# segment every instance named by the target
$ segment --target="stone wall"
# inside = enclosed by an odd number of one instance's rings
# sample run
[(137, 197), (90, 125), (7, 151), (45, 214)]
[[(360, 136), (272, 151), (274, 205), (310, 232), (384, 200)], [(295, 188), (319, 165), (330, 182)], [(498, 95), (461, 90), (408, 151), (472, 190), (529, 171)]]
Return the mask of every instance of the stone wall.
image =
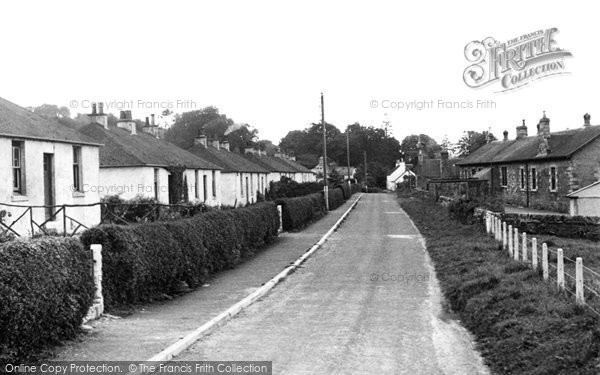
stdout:
[(544, 234), (570, 238), (580, 238), (598, 241), (600, 240), (600, 217), (584, 217), (578, 216), (572, 217), (564, 215), (541, 215), (519, 214), (509, 214), (505, 213), (501, 214), (502, 220), (507, 222), (507, 225), (512, 225), (529, 234)]

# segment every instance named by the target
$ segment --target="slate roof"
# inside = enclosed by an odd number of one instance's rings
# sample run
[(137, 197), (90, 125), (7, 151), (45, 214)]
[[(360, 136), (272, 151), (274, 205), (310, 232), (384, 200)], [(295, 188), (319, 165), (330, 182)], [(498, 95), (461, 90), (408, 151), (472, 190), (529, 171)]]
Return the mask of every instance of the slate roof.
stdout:
[(98, 146), (100, 143), (54, 120), (44, 118), (7, 100), (0, 98), (0, 136), (15, 138), (33, 139), (47, 141)]
[(142, 166), (165, 167), (176, 165), (183, 165), (189, 169), (219, 170), (222, 168), (217, 165), (194, 155), (183, 149), (145, 133), (140, 133), (133, 135), (127, 130), (111, 126), (107, 131), (102, 125), (93, 123), (83, 127), (79, 132), (105, 145), (100, 150), (100, 167), (123, 167)]
[(546, 155), (538, 155), (538, 139), (537, 135), (523, 138), (518, 140), (496, 141), (486, 144), (461, 161), (455, 163), (460, 166), (533, 161), (571, 158), (570, 157), (575, 153), (600, 136), (600, 126), (589, 126), (575, 129), (551, 133), (549, 144), (550, 152)]
[(187, 149), (190, 153), (209, 161), (221, 167), (223, 173), (245, 172), (250, 173), (269, 173), (268, 169), (245, 158), (241, 154), (234, 152), (221, 149), (217, 150), (216, 148), (211, 146), (205, 147), (201, 145), (195, 145)]
[(252, 162), (260, 165), (267, 169), (269, 172), (290, 173), (295, 173), (298, 171), (289, 164), (285, 163), (283, 159), (277, 158), (270, 156), (251, 154), (246, 153), (243, 157)]
[(313, 173), (312, 171), (304, 166), (293, 160), (287, 159), (277, 158), (278, 161), (282, 161), (290, 166), (295, 169), (297, 173)]

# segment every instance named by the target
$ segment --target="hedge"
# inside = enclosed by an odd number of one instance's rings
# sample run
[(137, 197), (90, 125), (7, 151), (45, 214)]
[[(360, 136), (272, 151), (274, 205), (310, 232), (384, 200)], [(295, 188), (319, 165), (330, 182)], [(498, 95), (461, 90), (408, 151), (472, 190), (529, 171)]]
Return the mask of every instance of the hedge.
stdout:
[(92, 273), (92, 258), (91, 251), (84, 249), (76, 239), (66, 238), (46, 237), (27, 241), (18, 240), (0, 245), (0, 294), (2, 301), (0, 305), (0, 362), (7, 360), (23, 360), (44, 347), (75, 336), (93, 301), (95, 289)]
[(234, 266), (257, 250), (274, 240), (279, 229), (279, 218), (276, 205), (272, 203), (261, 203), (233, 210), (213, 211), (190, 218), (166, 222), (157, 222), (125, 226), (115, 225), (103, 225), (84, 231), (80, 240), (87, 246), (100, 243), (103, 247), (103, 289), (105, 305), (108, 310), (115, 307), (150, 301), (158, 296), (172, 292), (185, 282), (192, 288), (201, 284), (213, 273)]
[(269, 199), (274, 200), (281, 198), (287, 198), (298, 197), (320, 192), (323, 191), (323, 183), (319, 182), (309, 182), (299, 183), (294, 181), (287, 177), (282, 177), (280, 182), (271, 182), (268, 193)]
[(324, 197), (323, 193), (315, 193), (304, 196), (292, 198), (283, 198), (276, 201), (277, 204), (282, 206), (282, 223), (283, 229), (287, 231), (294, 230), (301, 228), (313, 221), (317, 220), (326, 214)]
[(329, 210), (333, 210), (339, 207), (345, 203), (344, 195), (342, 189), (338, 187), (338, 188), (329, 189), (329, 195), (328, 193), (329, 201)]

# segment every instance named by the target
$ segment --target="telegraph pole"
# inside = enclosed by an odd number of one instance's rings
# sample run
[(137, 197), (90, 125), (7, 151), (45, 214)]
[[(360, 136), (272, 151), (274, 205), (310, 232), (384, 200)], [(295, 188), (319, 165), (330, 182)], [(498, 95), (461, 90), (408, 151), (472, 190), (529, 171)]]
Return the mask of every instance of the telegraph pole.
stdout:
[(365, 183), (365, 187), (368, 193), (367, 173), (367, 153), (368, 152), (364, 151), (364, 165)]
[(326, 136), (326, 129), (324, 117), (324, 97), (322, 92), (321, 95), (321, 122), (323, 130), (323, 164), (324, 186), (324, 195), (326, 207), (326, 210), (329, 211), (328, 183), (327, 178), (327, 159)]
[(349, 136), (349, 132), (350, 130), (349, 125), (348, 125), (346, 133), (347, 133), (346, 145), (347, 147), (347, 169), (348, 181), (349, 187), (351, 187), (350, 176), (350, 161)]

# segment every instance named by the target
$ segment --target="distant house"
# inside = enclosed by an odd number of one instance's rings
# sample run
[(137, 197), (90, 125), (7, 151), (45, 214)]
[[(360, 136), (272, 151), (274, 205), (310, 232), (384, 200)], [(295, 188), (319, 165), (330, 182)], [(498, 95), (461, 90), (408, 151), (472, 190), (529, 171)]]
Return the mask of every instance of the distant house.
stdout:
[[(350, 167), (350, 174), (348, 177), (348, 167), (344, 166), (338, 166), (335, 162), (331, 162), (331, 160), (327, 163), (328, 173), (328, 177), (331, 172), (335, 170), (338, 175), (343, 177), (344, 180), (352, 179), (355, 178), (356, 171), (356, 167)], [(321, 179), (324, 172), (324, 168), (323, 157), (321, 156), (316, 166), (311, 169), (311, 170), (315, 176), (319, 175)]]
[(396, 190), (397, 185), (404, 182), (408, 178), (417, 176), (409, 169), (404, 161), (397, 160), (395, 170), (391, 174), (387, 176), (387, 189), (392, 191)]
[(244, 156), (246, 159), (256, 164), (260, 165), (269, 171), (267, 182), (267, 187), (270, 182), (279, 182), (282, 177), (287, 177), (293, 180), (296, 176), (297, 169), (278, 157), (267, 156), (265, 152), (251, 148), (246, 148)]
[[(90, 117), (90, 124), (80, 129), (80, 133), (105, 145), (100, 150), (100, 185), (87, 187), (97, 190), (101, 197), (114, 195), (118, 195), (124, 199), (129, 199), (139, 196), (155, 199), (159, 203), (168, 204), (178, 203), (187, 195), (188, 201), (203, 202), (212, 206), (221, 204), (220, 187), (220, 167), (189, 152), (158, 138), (158, 126), (147, 118), (141, 133), (136, 128), (136, 124), (132, 119), (130, 111), (122, 111), (116, 127), (109, 126), (106, 119), (107, 115), (93, 107)], [(182, 187), (187, 186), (187, 191)]]
[(230, 151), (228, 142), (221, 143), (215, 140), (207, 144), (207, 136), (197, 136), (194, 145), (188, 149), (189, 152), (205, 160), (207, 160), (221, 167), (221, 200), (222, 204), (230, 206), (242, 206), (257, 202), (257, 193), (265, 194), (265, 191), (268, 187), (268, 180), (269, 170), (264, 167), (249, 160), (238, 153)]
[(600, 180), (567, 195), (570, 204), (569, 213), (572, 216), (593, 216), (600, 217)]
[[(43, 118), (15, 104), (0, 98), (0, 182), (0, 203), (24, 206), (47, 206), (32, 208), (31, 213), (27, 213), (12, 227), (20, 236), (28, 236), (40, 229), (36, 226), (48, 221), (43, 227), (61, 232), (65, 223), (68, 231), (75, 230), (82, 224), (88, 227), (100, 223), (100, 206), (68, 208), (66, 218), (65, 212), (55, 206), (98, 203), (98, 192), (84, 190), (84, 185), (97, 185), (99, 180), (99, 148), (101, 143), (69, 128), (56, 121)], [(9, 207), (0, 205), (0, 210), (5, 210), (12, 215), (5, 220), (10, 223), (20, 217), (27, 209), (18, 207)], [(36, 224), (30, 223), (31, 218)], [(7, 228), (0, 228), (1, 232)]]
[(309, 169), (297, 162), (294, 156), (290, 156), (286, 154), (277, 152), (274, 157), (277, 158), (290, 166), (295, 170), (293, 180), (299, 183), (310, 182), (316, 182), (316, 174)]
[(507, 203), (526, 207), (568, 213), (570, 204), (567, 195), (596, 182), (600, 176), (600, 126), (591, 126), (589, 113), (584, 116), (584, 125), (575, 129), (556, 132), (550, 132), (550, 119), (544, 114), (537, 125), (537, 135), (529, 136), (526, 124), (518, 125), (516, 139), (508, 140), (508, 131), (504, 131), (504, 139), (486, 144), (458, 163), (463, 178), (484, 178), (489, 180), (490, 192), (502, 196)]

